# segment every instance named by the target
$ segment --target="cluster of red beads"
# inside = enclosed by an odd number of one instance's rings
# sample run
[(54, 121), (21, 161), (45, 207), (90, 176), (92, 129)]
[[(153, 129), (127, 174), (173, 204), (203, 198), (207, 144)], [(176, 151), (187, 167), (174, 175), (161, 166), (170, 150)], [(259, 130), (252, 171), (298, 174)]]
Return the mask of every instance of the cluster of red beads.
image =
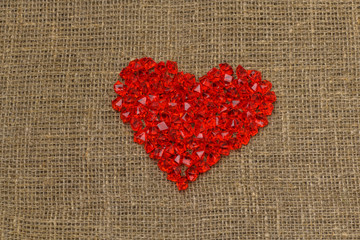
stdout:
[[(236, 69), (236, 78), (232, 77), (234, 73), (231, 66), (226, 63), (220, 64), (219, 69), (215, 68), (211, 70), (197, 82), (193, 74), (178, 72), (177, 62), (168, 61), (156, 63), (152, 58), (143, 58), (131, 61), (128, 66), (121, 71), (120, 76), (125, 82), (117, 81), (113, 87), (118, 96), (112, 103), (113, 108), (118, 111), (123, 122), (129, 122), (134, 132), (134, 141), (145, 145), (145, 149), (152, 159), (156, 159), (161, 170), (167, 173), (167, 179), (176, 182), (178, 189), (183, 190), (187, 188), (189, 181), (195, 181), (200, 173), (208, 171), (210, 167), (219, 161), (221, 155), (228, 155), (230, 150), (237, 149), (249, 142), (250, 137), (255, 135), (260, 127), (265, 127), (268, 123), (267, 116), (271, 114), (276, 97), (274, 92), (270, 91), (272, 86), (269, 81), (261, 79), (261, 73), (254, 70), (245, 70), (240, 64)], [(185, 165), (186, 170), (182, 171)]]

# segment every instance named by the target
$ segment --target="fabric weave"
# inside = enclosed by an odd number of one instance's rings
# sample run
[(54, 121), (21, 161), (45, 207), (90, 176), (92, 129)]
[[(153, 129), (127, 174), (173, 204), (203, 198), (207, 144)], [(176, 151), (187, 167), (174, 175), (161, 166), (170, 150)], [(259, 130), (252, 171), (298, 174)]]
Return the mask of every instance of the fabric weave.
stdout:
[[(360, 239), (360, 0), (317, 1), (279, 0), (240, 1), (180, 0), (105, 0), (101, 1), (1, 0), (0, 6), (0, 239), (315, 239)], [(185, 192), (179, 192), (174, 184), (166, 180), (166, 176), (148, 156), (142, 146), (134, 143), (131, 127), (122, 123), (118, 115), (111, 107), (111, 101), (115, 96), (112, 87), (120, 71), (131, 59), (151, 56), (155, 61), (172, 60), (177, 62), (180, 70), (202, 76), (210, 69), (223, 62), (261, 71), (264, 79), (271, 81), (278, 98), (268, 126), (251, 139), (249, 145), (224, 157), (208, 172), (202, 175)]]

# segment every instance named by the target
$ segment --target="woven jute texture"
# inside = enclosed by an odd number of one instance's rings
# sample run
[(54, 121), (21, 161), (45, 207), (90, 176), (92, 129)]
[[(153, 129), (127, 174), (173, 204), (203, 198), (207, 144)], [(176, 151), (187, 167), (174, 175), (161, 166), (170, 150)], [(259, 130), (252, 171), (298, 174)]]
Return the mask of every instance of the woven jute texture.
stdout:
[[(322, 1), (274, 0), (270, 1), (194, 0), (149, 1), (145, 0), (102, 1), (0, 0), (0, 239), (255, 239), (360, 239), (360, 1)], [(145, 56), (153, 57), (156, 61), (175, 60), (182, 71), (201, 76), (220, 63), (226, 62), (235, 67), (239, 64), (248, 69), (256, 69), (262, 72), (264, 78), (272, 82), (278, 98), (273, 115), (269, 117), (269, 125), (252, 138), (249, 144), (225, 157), (208, 172), (202, 175), (183, 192), (179, 192), (176, 187), (147, 155), (143, 147), (134, 143), (132, 129), (123, 123), (111, 107), (111, 101), (115, 96), (112, 87), (120, 71), (131, 60)]]

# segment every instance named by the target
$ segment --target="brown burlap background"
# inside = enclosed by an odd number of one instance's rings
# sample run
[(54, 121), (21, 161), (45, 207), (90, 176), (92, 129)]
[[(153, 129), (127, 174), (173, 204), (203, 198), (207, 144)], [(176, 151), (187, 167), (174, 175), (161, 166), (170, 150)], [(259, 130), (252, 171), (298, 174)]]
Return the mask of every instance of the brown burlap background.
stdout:
[[(257, 1), (245, 0), (195, 1), (173, 0), (169, 1), (127, 0), (79, 1), (1, 0), (0, 5), (0, 75), (0, 157), (0, 239), (360, 239), (360, 0), (313, 1)], [(250, 141), (249, 145), (232, 153), (191, 185), (187, 191), (179, 192), (144, 151), (143, 147), (134, 143), (131, 128), (123, 124), (110, 105), (115, 95), (112, 88), (118, 73), (130, 60), (148, 55), (158, 61), (170, 59), (178, 61), (180, 69), (201, 76), (213, 67), (225, 61), (234, 66), (241, 63), (245, 68), (261, 70), (265, 79), (272, 81), (278, 100), (269, 125)]]

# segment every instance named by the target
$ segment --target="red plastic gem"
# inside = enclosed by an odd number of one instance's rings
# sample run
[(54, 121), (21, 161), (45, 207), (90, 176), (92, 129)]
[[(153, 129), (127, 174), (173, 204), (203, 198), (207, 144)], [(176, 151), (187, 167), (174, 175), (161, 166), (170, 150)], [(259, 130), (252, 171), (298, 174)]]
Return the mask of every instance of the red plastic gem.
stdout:
[(112, 105), (113, 109), (114, 109), (118, 111), (122, 111), (121, 110), (123, 106), (123, 100), (119, 95), (117, 98), (112, 101)]
[(188, 183), (196, 180), (199, 174), (207, 171), (220, 160), (221, 155), (228, 155), (231, 150), (238, 149), (243, 145), (247, 145), (251, 137), (257, 134), (259, 128), (265, 127), (268, 123), (267, 116), (271, 115), (276, 97), (275, 93), (271, 91), (272, 85), (269, 81), (262, 79), (260, 71), (248, 70), (239, 65), (236, 69), (236, 77), (232, 67), (226, 63), (220, 64), (219, 69), (213, 68), (197, 82), (193, 74), (178, 72), (177, 62), (168, 61), (156, 63), (152, 58), (143, 58), (131, 61), (128, 66), (121, 71), (120, 76), (124, 81), (117, 81), (114, 85), (114, 89), (118, 96), (112, 102), (112, 107), (119, 112), (122, 120), (129, 123), (134, 131), (134, 142), (143, 144), (150, 157), (157, 160), (160, 170), (167, 173), (167, 179), (175, 182), (179, 190), (184, 190), (188, 187)]
[(188, 188), (188, 182), (186, 178), (185, 177), (181, 177), (183, 178), (178, 179), (176, 183), (177, 186), (179, 190), (184, 190)]

